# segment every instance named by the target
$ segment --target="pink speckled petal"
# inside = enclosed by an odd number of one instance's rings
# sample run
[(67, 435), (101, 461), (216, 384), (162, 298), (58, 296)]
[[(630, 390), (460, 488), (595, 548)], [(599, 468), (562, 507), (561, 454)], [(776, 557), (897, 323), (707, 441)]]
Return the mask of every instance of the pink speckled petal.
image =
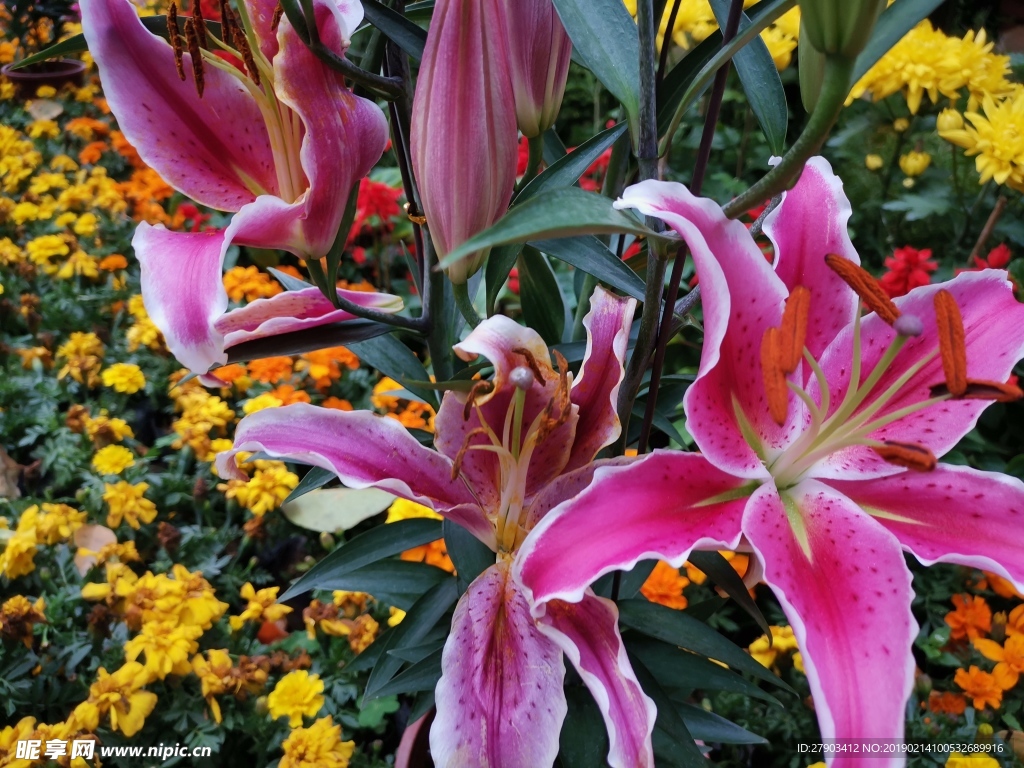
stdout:
[(83, 0), (81, 4), (83, 31), (100, 73), (104, 94), (122, 132), (139, 153), (143, 160), (173, 187), (202, 204), (234, 212), (261, 193), (278, 194), (274, 159), (265, 125), (257, 103), (235, 76), (212, 67), (206, 67), (204, 97), (199, 98), (193, 80), (190, 55), (184, 54), (185, 82), (179, 81), (170, 44), (146, 30), (129, 0)]
[(560, 729), (567, 711), (563, 687), (565, 669), (560, 648), (537, 629), (526, 601), (511, 578), (507, 562), (500, 562), (485, 570), (470, 586), (457, 605), (442, 657), (442, 674), (435, 691), (437, 714), (430, 731), (430, 751), (435, 766), (442, 768), (551, 768), (558, 752)]
[(546, 604), (546, 613), (538, 623), (538, 628), (568, 656), (592, 694), (602, 714), (609, 736), (608, 765), (612, 768), (654, 768), (652, 737), (656, 716), (655, 704), (643, 691), (629, 662), (618, 628), (618, 611), (614, 602), (596, 596), (589, 589), (581, 602), (573, 604), (557, 600)]
[(637, 457), (620, 456), (608, 459), (595, 460), (575, 470), (561, 474), (549, 483), (535, 496), (530, 504), (525, 527), (528, 532), (549, 512), (560, 504), (579, 494), (590, 485), (596, 471), (604, 467), (629, 465), (637, 461)]
[[(949, 291), (957, 301), (964, 321), (969, 377), (976, 379), (1007, 381), (1016, 362), (1024, 356), (1024, 306), (1015, 299), (1011, 284), (1001, 269), (961, 274), (949, 282), (917, 288), (895, 301), (902, 311), (919, 316), (925, 329), (920, 336), (910, 339), (882, 377), (874, 392), (881, 394), (912, 366), (925, 357), (933, 357), (877, 415), (882, 416), (930, 398), (930, 387), (945, 382), (939, 355), (933, 298), (940, 288)], [(990, 403), (981, 399), (942, 402), (901, 419), (871, 434), (872, 439), (924, 444), (937, 456), (942, 456), (973, 428), (979, 415)], [(812, 476), (839, 479), (896, 474), (903, 470), (885, 462), (870, 448), (854, 447), (833, 454), (818, 464), (811, 472)], [(852, 345), (852, 328), (847, 328), (827, 349), (821, 361), (832, 395), (833, 413), (846, 393), (851, 373)], [(872, 313), (862, 321), (862, 382), (882, 355), (895, 335), (894, 331)], [(875, 401), (870, 396), (858, 412)], [(816, 397), (816, 387), (812, 384), (810, 391)]]
[[(551, 363), (551, 357), (547, 346), (537, 332), (501, 315), (495, 315), (482, 322), (462, 341), (453, 347), (457, 355), (466, 362), (476, 362), (481, 355), (494, 365), (493, 385), (495, 393), (505, 390), (508, 375), (517, 367), (531, 367), (528, 361), (531, 357), (546, 380), (555, 378), (557, 374)], [(488, 394), (480, 394), (474, 399), (477, 404), (487, 403)]]
[(760, 363), (760, 346), (765, 329), (780, 324), (787, 291), (742, 223), (727, 219), (713, 200), (695, 197), (682, 184), (649, 180), (626, 189), (616, 208), (634, 208), (646, 215), (659, 217), (685, 238), (694, 260), (702, 292), (705, 338), (697, 380), (689, 387), (684, 401), (688, 419), (688, 428), (701, 450), (715, 466), (744, 478), (767, 478), (762, 460), (744, 439), (735, 415), (734, 403), (741, 408), (761, 442), (765, 458), (771, 459), (796, 438), (807, 416), (801, 403), (791, 392), (788, 422), (781, 428), (771, 419), (766, 401)]
[(237, 424), (233, 449), (218, 455), (216, 467), (219, 477), (242, 479), (246, 476), (236, 465), (234, 456), (240, 451), (264, 452), (274, 458), (300, 462), (330, 470), (347, 486), (353, 488), (375, 487), (427, 506), (466, 528), (491, 548), (495, 548), (494, 529), (463, 482), (451, 479), (451, 462), (445, 457), (423, 446), (396, 420), (363, 411), (340, 411), (298, 403), (282, 407), (262, 410), (245, 417)]
[(618, 438), (621, 428), (617, 413), (617, 401), (619, 388), (624, 372), (623, 364), (636, 303), (634, 299), (618, 297), (598, 286), (591, 298), (591, 310), (583, 320), (587, 333), (587, 348), (581, 369), (571, 391), (571, 401), (578, 406), (579, 421), (570, 457), (564, 471), (570, 471), (591, 462), (600, 450)]
[[(226, 313), (214, 322), (214, 329), (223, 335), (225, 349), (247, 341), (353, 319), (355, 316), (346, 311), (337, 309), (326, 299), (318, 288), (311, 287), (298, 291), (287, 291), (265, 299), (258, 299), (244, 306)], [(339, 290), (339, 296), (360, 306), (391, 313), (400, 311), (404, 305), (400, 297), (388, 294), (361, 291)]]
[(967, 467), (940, 464), (935, 471), (928, 473), (906, 472), (883, 478), (858, 481), (829, 481), (830, 485), (857, 503), (897, 537), (903, 546), (924, 563), (948, 562), (995, 572), (1014, 582), (1020, 590), (1024, 588), (1024, 484), (1019, 479), (998, 473), (984, 472)]
[(808, 161), (796, 186), (785, 194), (782, 202), (764, 221), (764, 232), (774, 243), (776, 254), (775, 270), (790, 291), (798, 285), (810, 289), (811, 297), (806, 346), (816, 360), (841, 330), (851, 323), (858, 308), (857, 295), (825, 264), (825, 256), (834, 253), (859, 265), (860, 261), (849, 237), (847, 226), (852, 210), (841, 181), (824, 158), (815, 157)]
[(381, 110), (374, 102), (354, 96), (345, 86), (342, 77), (332, 70), (304, 44), (286, 19), (282, 19), (278, 32), (279, 51), (273, 61), (278, 97), (298, 115), (305, 128), (300, 154), (301, 164), (309, 189), (301, 199), (304, 209), (301, 224), (304, 252), (317, 257), (326, 255), (337, 235), (351, 189), (380, 159), (388, 140), (388, 124)]
[[(785, 491), (782, 499), (772, 483), (761, 487), (751, 498), (743, 522), (745, 537), (764, 566), (764, 579), (777, 596), (799, 643), (823, 739), (876, 739), (901, 741), (904, 734), (904, 711), (913, 683), (915, 665), (911, 649), (918, 628), (909, 607), (913, 596), (910, 576), (897, 538), (863, 512), (852, 501), (825, 485), (811, 479)], [(864, 761), (836, 755), (830, 764), (831, 768), (858, 768)], [(903, 768), (905, 756), (893, 756), (871, 761), (881, 768)], [(805, 531), (803, 546), (795, 528)]]
[[(614, 570), (628, 570), (642, 560), (660, 558), (681, 566), (692, 549), (733, 549), (739, 544), (741, 516), (749, 493), (735, 493), (746, 482), (718, 469), (700, 454), (658, 450), (625, 466), (605, 466), (594, 471), (593, 480), (586, 490), (549, 512), (527, 536), (516, 562), (516, 576), (535, 605), (555, 598), (577, 603), (594, 580)], [(729, 500), (708, 501), (727, 493)]]

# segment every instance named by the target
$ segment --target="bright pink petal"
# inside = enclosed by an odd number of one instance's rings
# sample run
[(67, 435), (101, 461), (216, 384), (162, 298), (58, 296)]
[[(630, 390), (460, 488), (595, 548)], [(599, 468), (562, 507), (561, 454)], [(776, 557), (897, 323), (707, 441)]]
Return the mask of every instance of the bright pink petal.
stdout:
[(237, 425), (233, 449), (217, 456), (217, 472), (220, 477), (241, 479), (247, 476), (236, 466), (235, 455), (241, 451), (254, 452), (261, 451), (273, 457), (317, 466), (334, 472), (345, 485), (352, 488), (375, 487), (432, 508), (471, 531), (485, 543), (494, 548), (494, 530), (462, 480), (451, 478), (451, 462), (445, 457), (423, 446), (396, 420), (363, 411), (345, 412), (300, 403), (287, 406), (262, 410), (243, 418)]
[[(305, 253), (318, 257), (326, 254), (336, 238), (349, 194), (359, 179), (366, 175), (380, 158), (387, 143), (388, 125), (382, 111), (373, 102), (354, 96), (345, 86), (342, 78), (315, 55), (300, 39), (286, 19), (281, 19), (278, 35), (280, 49), (273, 61), (277, 96), (298, 115), (305, 128), (300, 155), (303, 175), (310, 188), (302, 200), (304, 207), (301, 226)], [(303, 191), (302, 179), (294, 183), (296, 195)]]
[[(947, 283), (920, 287), (895, 302), (903, 312), (919, 316), (925, 329), (920, 336), (910, 339), (874, 389), (875, 394), (883, 393), (904, 373), (927, 355), (933, 358), (877, 414), (882, 416), (928, 399), (931, 387), (945, 382), (939, 355), (933, 298), (938, 290), (945, 289), (955, 297), (962, 313), (965, 330), (969, 376), (975, 379), (1007, 381), (1016, 362), (1024, 355), (1024, 306), (1016, 300), (1005, 272), (998, 270), (963, 273)], [(990, 403), (981, 399), (943, 402), (903, 418), (870, 434), (873, 439), (924, 444), (937, 456), (945, 454), (974, 426), (979, 415)], [(832, 454), (810, 473), (815, 477), (845, 479), (895, 474), (903, 470), (885, 462), (870, 448), (855, 447)], [(833, 413), (846, 394), (851, 370), (852, 350), (852, 327), (840, 335), (826, 351), (821, 362), (831, 390)], [(882, 356), (896, 333), (873, 313), (862, 320), (862, 382)], [(870, 396), (858, 412), (876, 401)]]
[[(247, 341), (353, 319), (355, 316), (344, 310), (336, 309), (332, 303), (324, 297), (319, 288), (312, 287), (297, 291), (287, 291), (265, 299), (259, 299), (223, 315), (214, 324), (215, 329), (224, 336), (224, 347), (228, 348)], [(339, 296), (361, 306), (387, 312), (399, 312), (403, 305), (401, 298), (388, 294), (361, 291), (339, 290)]]
[(889, 477), (858, 481), (830, 481), (829, 484), (858, 504), (898, 538), (902, 545), (924, 563), (948, 562), (995, 572), (1015, 582), (1018, 588), (1024, 589), (1024, 486), (1019, 479), (998, 473), (984, 472), (967, 467), (940, 464), (932, 473), (903, 472)]
[(805, 417), (796, 396), (790, 395), (789, 421), (781, 429), (771, 418), (767, 407), (759, 358), (764, 329), (780, 324), (787, 291), (742, 223), (727, 219), (713, 200), (694, 197), (682, 184), (647, 180), (626, 189), (616, 208), (634, 208), (646, 215), (659, 217), (685, 238), (694, 260), (702, 291), (705, 337), (698, 377), (686, 392), (685, 403), (690, 431), (701, 450), (713, 464), (738, 476), (763, 479), (767, 475), (761, 459), (745, 440), (736, 419), (734, 403), (742, 410), (755, 433), (760, 437), (765, 458), (771, 458), (797, 437)]
[(620, 456), (608, 459), (595, 460), (575, 470), (561, 474), (545, 486), (532, 500), (524, 526), (528, 532), (549, 512), (560, 504), (577, 495), (590, 485), (596, 471), (604, 467), (627, 465), (639, 460), (635, 457)]
[(808, 161), (796, 186), (785, 194), (782, 202), (764, 221), (764, 231), (775, 245), (776, 257), (775, 270), (790, 291), (797, 286), (809, 288), (811, 296), (806, 346), (816, 360), (839, 332), (852, 322), (858, 307), (857, 295), (825, 264), (825, 255), (838, 255), (859, 265), (860, 261), (849, 237), (847, 225), (853, 210), (840, 181), (825, 158), (815, 157)]
[[(772, 484), (762, 486), (751, 499), (742, 526), (747, 539), (764, 566), (764, 578), (779, 599), (800, 647), (823, 739), (879, 739), (900, 741), (904, 733), (904, 708), (913, 684), (915, 663), (910, 649), (918, 628), (909, 608), (913, 595), (910, 576), (897, 539), (845, 497), (813, 479), (785, 491), (782, 499)], [(863, 761), (841, 756), (834, 759), (830, 768), (857, 768)], [(902, 768), (906, 758), (893, 756), (876, 761), (872, 765)]]
[(619, 297), (598, 287), (591, 298), (591, 309), (583, 321), (587, 332), (587, 347), (582, 366), (571, 390), (571, 401), (578, 406), (579, 419), (571, 455), (564, 471), (570, 471), (591, 462), (598, 452), (617, 438), (621, 430), (617, 412), (618, 391), (624, 372), (623, 364), (636, 303), (634, 299)]
[(132, 3), (127, 0), (84, 0), (81, 4), (83, 31), (100, 72), (104, 94), (120, 128), (145, 162), (173, 187), (204, 205), (235, 212), (261, 192), (278, 193), (274, 159), (265, 125), (255, 100), (235, 76), (212, 67), (206, 67), (204, 97), (199, 98), (193, 80), (190, 55), (184, 54), (185, 82), (178, 79), (171, 47), (165, 40), (145, 30)]
[(442, 657), (442, 674), (435, 691), (437, 714), (430, 731), (431, 756), (437, 768), (551, 768), (558, 753), (560, 728), (568, 708), (563, 691), (564, 667), (561, 649), (538, 631), (526, 601), (509, 575), (508, 562), (500, 562), (485, 570), (470, 586), (457, 605)]
[(593, 580), (613, 570), (628, 570), (642, 560), (661, 558), (680, 566), (693, 548), (732, 549), (739, 545), (742, 513), (749, 493), (737, 492), (745, 481), (721, 471), (700, 454), (671, 451), (656, 451), (626, 466), (606, 466), (595, 471), (592, 484), (582, 493), (549, 512), (526, 538), (516, 562), (516, 577), (536, 605), (555, 598), (578, 603)]
[[(495, 315), (481, 323), (461, 342), (453, 347), (457, 355), (466, 362), (476, 362), (481, 355), (494, 366), (493, 393), (506, 389), (509, 374), (517, 367), (535, 367), (546, 380), (555, 378), (557, 374), (551, 363), (551, 357), (547, 346), (537, 332), (501, 315)], [(476, 397), (475, 402), (482, 404), (487, 402), (488, 396), (483, 394)]]
[(539, 629), (555, 643), (569, 657), (592, 694), (602, 714), (609, 736), (610, 745), (608, 763), (611, 768), (654, 768), (652, 734), (656, 717), (655, 704), (644, 693), (629, 662), (618, 628), (618, 612), (614, 602), (599, 598), (589, 591), (580, 603), (569, 603), (558, 600), (546, 604), (546, 615), (538, 622)]

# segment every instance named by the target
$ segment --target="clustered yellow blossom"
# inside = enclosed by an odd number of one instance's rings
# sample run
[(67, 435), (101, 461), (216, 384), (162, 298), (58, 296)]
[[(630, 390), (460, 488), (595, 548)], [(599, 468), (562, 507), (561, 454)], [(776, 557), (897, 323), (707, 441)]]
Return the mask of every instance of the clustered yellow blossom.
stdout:
[(965, 149), (967, 156), (974, 156), (981, 183), (993, 180), (999, 184), (1004, 184), (1024, 193), (1024, 86), (1014, 85), (1008, 94), (1002, 100), (986, 93), (981, 102), (981, 111), (968, 111), (961, 117), (954, 109), (946, 109), (938, 119), (938, 131), (940, 136), (950, 142)]
[(88, 699), (76, 707), (69, 721), (78, 727), (90, 732), (98, 728), (102, 719), (109, 715), (110, 729), (121, 731), (127, 738), (135, 735), (143, 726), (146, 718), (153, 710), (157, 702), (157, 695), (142, 688), (151, 681), (149, 673), (143, 665), (130, 660), (111, 674), (101, 666), (97, 673), (97, 680), (91, 685)]
[(127, 363), (115, 363), (102, 372), (102, 379), (104, 386), (112, 388), (116, 391), (128, 394), (134, 394), (143, 388), (146, 382), (145, 377), (138, 365)]
[(44, 503), (27, 507), (20, 515), (15, 530), (3, 532), (7, 543), (0, 552), (0, 573), (10, 579), (14, 579), (32, 572), (35, 568), (34, 558), (39, 545), (53, 545), (70, 539), (76, 530), (85, 523), (86, 517), (84, 513), (64, 504)]
[(194, 379), (183, 385), (176, 383), (186, 372), (182, 371), (171, 385), (170, 394), (175, 403), (175, 410), (182, 414), (171, 426), (177, 437), (172, 446), (179, 450), (185, 446), (190, 447), (201, 461), (212, 461), (218, 452), (229, 449), (232, 443), (227, 438), (227, 427), (237, 419), (234, 410), (221, 398), (208, 392)]
[[(455, 568), (447, 552), (445, 543), (443, 538), (427, 544), (402, 552), (401, 558), (408, 561), (425, 562), (453, 573)], [(441, 520), (441, 516), (433, 510), (427, 507), (405, 499), (396, 499), (388, 509), (386, 523), (392, 523), (406, 519), (421, 518)]]
[(792, 627), (788, 626), (771, 626), (771, 641), (767, 635), (762, 635), (749, 646), (748, 651), (760, 664), (770, 669), (774, 667), (781, 656), (793, 652), (792, 660), (793, 666), (800, 672), (804, 671), (802, 659)]
[(299, 482), (298, 476), (288, 470), (282, 462), (270, 461), (261, 461), (262, 466), (257, 468), (250, 479), (243, 480), (233, 479), (224, 484), (220, 484), (218, 488), (224, 491), (226, 498), (233, 499), (257, 516), (261, 516), (278, 507), (297, 486)]
[(287, 717), (291, 727), (296, 728), (302, 725), (304, 717), (315, 717), (324, 705), (324, 684), (320, 677), (305, 670), (295, 670), (281, 678), (267, 699), (269, 712), (272, 719)]
[(240, 700), (260, 691), (266, 683), (268, 675), (267, 664), (242, 656), (236, 665), (226, 650), (220, 649), (210, 649), (205, 656), (199, 654), (192, 658), (192, 670), (201, 683), (202, 692), (215, 722), (220, 723), (222, 719), (222, 712), (217, 696), (229, 694)]
[(256, 590), (251, 583), (247, 582), (240, 590), (241, 597), (247, 601), (247, 606), (240, 615), (229, 617), (229, 622), (233, 631), (239, 631), (246, 622), (268, 621), (273, 622), (292, 612), (292, 607), (276, 604), (279, 587), (273, 587)]
[(278, 768), (347, 768), (351, 757), (355, 750), (355, 742), (341, 740), (341, 726), (333, 724), (333, 719), (329, 716), (319, 719), (307, 728), (295, 728), (281, 746), (284, 753)]
[(141, 523), (151, 523), (158, 513), (155, 504), (143, 496), (150, 486), (144, 482), (134, 484), (123, 481), (119, 481), (113, 484), (104, 484), (103, 500), (108, 505), (107, 525), (111, 528), (117, 528), (123, 522), (129, 525), (132, 529), (139, 530)]
[(128, 329), (126, 335), (129, 351), (134, 352), (143, 347), (159, 352), (165, 348), (162, 334), (149, 316), (143, 304), (142, 296), (137, 294), (131, 297), (127, 303), (127, 309), (133, 319), (133, 323)]
[(58, 374), (58, 378), (64, 378), (69, 377), (79, 383), (84, 384), (91, 388), (99, 384), (100, 379), (98, 374), (105, 351), (103, 344), (95, 334), (90, 332), (73, 332), (67, 341), (58, 348), (57, 355), (58, 360), (64, 360), (64, 365)]
[(118, 475), (135, 464), (134, 456), (130, 450), (120, 445), (108, 445), (97, 451), (92, 460), (92, 465), (96, 472), (102, 475)]

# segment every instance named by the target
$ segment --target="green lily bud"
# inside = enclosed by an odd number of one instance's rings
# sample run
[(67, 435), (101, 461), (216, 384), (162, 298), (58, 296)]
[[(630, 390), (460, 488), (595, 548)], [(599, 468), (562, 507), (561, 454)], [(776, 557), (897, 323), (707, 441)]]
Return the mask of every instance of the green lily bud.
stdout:
[[(805, 110), (809, 113), (813, 112), (821, 92), (824, 76), (826, 55), (810, 45), (806, 45), (798, 51), (798, 65), (801, 99)], [(806, 32), (802, 20), (801, 25), (801, 39), (805, 39)]]
[(840, 55), (853, 59), (866, 47), (878, 17), (886, 5), (886, 0), (799, 0), (802, 27), (801, 40), (823, 53)]

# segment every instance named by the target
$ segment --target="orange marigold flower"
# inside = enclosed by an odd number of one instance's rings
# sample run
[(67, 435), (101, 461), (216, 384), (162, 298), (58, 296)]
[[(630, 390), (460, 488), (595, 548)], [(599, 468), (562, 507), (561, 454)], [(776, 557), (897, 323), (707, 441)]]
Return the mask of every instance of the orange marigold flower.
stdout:
[(235, 363), (221, 367), (213, 371), (212, 374), (221, 380), (231, 384), (248, 374), (245, 365)]
[(1013, 583), (1007, 579), (996, 574), (986, 571), (983, 578), (979, 584), (979, 588), (988, 588), (1001, 597), (1009, 599), (1024, 599), (1024, 595), (1014, 587)]
[(684, 588), (690, 584), (689, 579), (682, 575), (678, 569), (663, 561), (658, 561), (653, 570), (641, 588), (641, 593), (650, 601), (674, 609), (685, 609), (689, 603), (683, 592)]
[(146, 167), (134, 146), (130, 144), (122, 132), (114, 130), (111, 134), (111, 146), (134, 167), (139, 168)]
[(939, 692), (934, 690), (930, 692), (927, 705), (929, 710), (936, 713), (950, 715), (955, 717), (963, 714), (966, 708), (966, 700), (963, 695), (953, 692)]
[(244, 299), (249, 302), (261, 298), (267, 298), (281, 293), (282, 288), (269, 274), (262, 272), (254, 266), (235, 267), (227, 271), (223, 278), (224, 287), (231, 301), (240, 302)]
[(105, 136), (109, 131), (109, 126), (105, 123), (96, 119), (87, 117), (79, 117), (68, 121), (65, 125), (65, 130), (75, 136), (85, 141), (92, 141), (95, 136)]
[(414, 562), (424, 562), (452, 573), (456, 572), (455, 567), (447, 552), (445, 543), (442, 538), (431, 543), (402, 552), (401, 559)]
[(99, 269), (106, 271), (111, 272), (127, 268), (128, 264), (127, 260), (122, 254), (112, 254), (103, 258), (98, 265)]
[(957, 639), (968, 638), (972, 640), (990, 632), (991, 628), (992, 611), (983, 597), (960, 594), (952, 597), (955, 610), (948, 613), (945, 617), (945, 621), (951, 628), (951, 639)]
[(1013, 635), (1024, 634), (1024, 603), (1013, 609), (1009, 614), (1006, 623), (1005, 630), (1007, 635)]
[(322, 404), (322, 407), (345, 411), (351, 411), (355, 409), (349, 401), (333, 396), (332, 396), (325, 399)]
[(304, 370), (319, 389), (326, 389), (342, 375), (342, 367), (352, 370), (358, 369), (360, 362), (357, 356), (345, 347), (339, 346), (315, 351), (303, 354), (297, 366), (297, 370)]
[(306, 403), (310, 403), (311, 399), (309, 394), (303, 390), (297, 390), (292, 384), (282, 384), (269, 392), (270, 395), (280, 400), (285, 405), (301, 402)]
[(81, 164), (96, 164), (101, 159), (102, 155), (107, 148), (107, 143), (100, 141), (95, 141), (86, 145), (79, 153), (78, 157)]
[(1005, 644), (1001, 645), (991, 640), (981, 638), (974, 640), (974, 646), (985, 658), (997, 662), (993, 671), (993, 675), (1004, 690), (1009, 690), (1015, 686), (1020, 676), (1024, 671), (1024, 635), (1016, 634), (1007, 638)]
[(254, 380), (264, 383), (275, 384), (290, 377), (293, 372), (293, 362), (291, 357), (278, 356), (254, 360), (248, 363), (249, 374)]
[(953, 680), (973, 701), (973, 707), (980, 710), (987, 706), (998, 709), (1001, 704), (1003, 690), (993, 674), (984, 671), (972, 664), (968, 670), (958, 669)]

